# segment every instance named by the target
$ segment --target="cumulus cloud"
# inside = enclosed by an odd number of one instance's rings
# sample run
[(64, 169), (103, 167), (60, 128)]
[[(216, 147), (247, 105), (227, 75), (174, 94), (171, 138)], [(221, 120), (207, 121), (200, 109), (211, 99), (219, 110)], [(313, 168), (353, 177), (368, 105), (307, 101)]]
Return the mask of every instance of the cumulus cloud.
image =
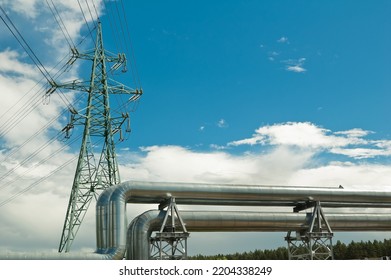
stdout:
[[(268, 185), (331, 187), (337, 188), (341, 184), (346, 189), (384, 190), (391, 191), (391, 182), (389, 176), (391, 169), (391, 165), (356, 161), (357, 155), (347, 161), (330, 161), (326, 159), (320, 160), (319, 155), (320, 151), (330, 151), (339, 147), (342, 149), (351, 144), (367, 144), (371, 141), (361, 138), (373, 132), (357, 128), (349, 130), (336, 132), (319, 127), (311, 123), (295, 123), (292, 122), (261, 127), (256, 130), (256, 134), (241, 143), (235, 143), (230, 145), (262, 145), (263, 150), (256, 149), (240, 153), (232, 153), (229, 149), (214, 151), (206, 151), (202, 152), (179, 146), (158, 146), (144, 147), (138, 155), (135, 162), (120, 166), (124, 180), (192, 182)], [(234, 238), (241, 237), (251, 243), (263, 236), (275, 246), (283, 246), (283, 234), (270, 236), (264, 233), (254, 236), (235, 233), (235, 237), (220, 234), (219, 239), (223, 238), (228, 243)], [(214, 254), (212, 247), (223, 253), (225, 249), (215, 245), (211, 246), (204, 241), (204, 235), (200, 234), (202, 242), (197, 239), (198, 235), (193, 233), (190, 247), (191, 253)], [(362, 239), (385, 238), (381, 235), (377, 236), (360, 234), (355, 237)], [(246, 242), (235, 250), (242, 250), (247, 246)], [(132, 162), (134, 155), (126, 161)], [(234, 249), (230, 246), (229, 253)], [(213, 240), (213, 235), (208, 234)], [(339, 232), (336, 236), (340, 238)], [(264, 209), (260, 211), (269, 211)]]
[[(335, 138), (321, 140), (322, 131), (327, 131), (319, 128), (320, 136), (316, 135), (314, 142), (293, 142), (301, 145), (286, 145), (284, 141), (269, 142), (267, 139), (262, 145), (272, 147), (260, 152), (248, 152), (235, 154), (226, 149), (212, 152), (201, 152), (178, 146), (158, 146), (144, 147), (139, 154), (137, 161), (122, 167), (126, 178), (137, 180), (152, 181), (201, 182), (216, 183), (265, 184), (274, 184), (324, 186), (337, 186), (341, 184), (348, 186), (363, 186), (378, 187), (391, 186), (391, 183), (387, 174), (391, 171), (391, 166), (385, 165), (351, 161), (325, 161), (319, 162), (319, 149), (327, 147), (334, 150), (331, 139), (339, 140)], [(343, 146), (348, 143), (350, 139), (340, 139), (339, 145)], [(305, 135), (301, 131), (297, 134)], [(289, 128), (294, 129), (295, 125)], [(353, 158), (357, 157), (356, 153)]]
[(195, 151), (179, 146), (151, 146), (142, 149), (143, 156), (139, 158), (137, 162), (126, 166), (124, 169), (127, 177), (135, 180), (150, 181), (204, 182), (215, 183), (240, 183), (255, 184), (259, 183), (272, 184), (277, 184), (286, 183), (292, 172), (304, 166), (312, 155), (311, 153), (297, 153), (284, 147), (277, 148), (266, 154), (250, 154), (234, 155), (227, 152), (218, 151), (216, 152), (203, 152)]
[[(367, 135), (375, 133), (358, 128), (334, 132), (309, 122), (298, 123), (289, 122), (259, 127), (252, 136), (231, 142), (224, 146), (211, 145), (213, 149), (208, 151), (199, 151), (186, 147), (171, 145), (161, 146), (157, 145), (141, 148), (139, 152), (131, 152), (124, 149), (119, 151), (121, 177), (123, 181), (131, 180), (223, 183), (334, 186), (376, 188), (390, 185), (389, 178), (391, 167), (386, 165), (355, 162), (356, 159), (390, 155), (391, 141), (385, 139), (373, 140), (366, 139)], [(67, 144), (54, 137), (49, 146), (44, 146), (53, 135), (52, 130), (58, 132), (64, 119), (55, 119), (46, 130), (27, 145), (13, 153), (20, 146), (45, 124), (59, 114), (64, 105), (60, 100), (53, 98), (46, 106), (40, 102), (31, 114), (0, 139), (0, 174), (10, 174), (0, 180), (0, 204), (10, 198), (17, 198), (10, 203), (1, 206), (0, 217), (0, 252), (8, 249), (27, 250), (57, 249), (73, 178), (75, 163), (72, 159), (77, 158), (77, 154), (69, 150)], [(0, 49), (0, 92), (7, 97), (0, 104), (0, 112), (5, 112), (12, 108), (7, 115), (14, 115), (24, 102), (13, 108), (20, 100), (25, 101), (22, 95), (34, 87), (39, 79), (33, 67), (22, 54), (7, 47)], [(50, 15), (48, 9), (42, 9), (41, 1), (23, 0), (14, 1), (0, 0), (4, 4), (20, 15), (30, 20), (40, 18), (41, 25), (31, 32), (36, 35), (38, 31), (45, 38), (39, 45), (44, 53), (51, 49), (64, 55), (69, 49), (59, 30), (55, 28), (47, 28)], [(95, 211), (91, 209), (87, 214), (74, 245), (75, 250), (86, 247), (92, 252), (95, 248)], [(62, 16), (66, 23), (72, 39), (78, 38), (83, 24), (82, 16), (78, 12), (77, 2), (64, 0), (58, 1), (64, 8)], [(348, 161), (319, 161), (317, 156), (323, 152), (347, 156)], [(71, 162), (58, 172), (34, 186), (36, 181), (67, 162)], [(262, 148), (239, 153), (229, 150), (239, 146)], [(227, 122), (222, 119), (210, 126), (227, 127)], [(304, 59), (299, 60), (289, 66), (303, 68)], [(43, 147), (39, 155), (29, 158), (31, 154), (37, 151), (38, 147)], [(280, 43), (288, 43), (288, 38), (282, 37)], [(148, 206), (144, 208), (137, 208), (138, 212), (152, 208)], [(40, 90), (34, 89), (28, 97), (32, 96)], [(5, 115), (1, 120), (2, 125), (7, 119)], [(203, 240), (202, 245), (210, 246)], [(200, 131), (204, 130), (206, 126), (201, 126)]]
[(22, 15), (27, 18), (31, 19), (35, 19), (38, 15), (39, 13), (37, 8), (40, 1), (34, 0), (1, 0), (0, 3), (1, 4), (5, 6), (10, 6), (13, 11)]
[[(390, 156), (390, 146), (379, 140), (370, 140), (363, 138), (372, 132), (357, 128), (349, 130), (333, 132), (309, 122), (298, 123), (290, 122), (260, 127), (252, 137), (228, 143), (228, 147), (246, 145), (251, 146), (256, 145), (265, 146), (265, 150), (252, 151), (236, 154), (227, 149), (210, 152), (201, 152), (178, 146), (156, 146), (146, 147), (141, 150), (137, 162), (124, 166), (127, 177), (139, 180), (166, 181), (201, 182), (256, 184), (280, 184), (326, 186), (337, 186), (341, 184), (353, 186), (361, 185), (366, 186), (389, 186), (391, 183), (387, 174), (390, 170), (391, 166), (365, 162), (356, 162), (355, 159), (369, 158), (375, 156)], [(319, 155), (324, 153), (346, 155), (351, 161), (319, 161)], [(360, 144), (371, 148), (359, 148)], [(377, 147), (381, 142), (383, 150)], [(356, 149), (350, 148), (355, 145)]]
[[(33, 247), (38, 249), (57, 248), (73, 179), (69, 174), (74, 174), (77, 156), (59, 134), (64, 124), (68, 121), (62, 113), (66, 108), (66, 104), (57, 93), (48, 98), (44, 98), (48, 85), (40, 72), (25, 53), (21, 52), (17, 42), (6, 28), (1, 26), (3, 43), (0, 48), (0, 91), (3, 97), (0, 107), (0, 220), (3, 226), (0, 230), (0, 249), (11, 248), (18, 250), (28, 250)], [(56, 24), (45, 2), (30, 0), (0, 0), (0, 3), (28, 43), (40, 59), (45, 68), (49, 71), (62, 59), (69, 54), (69, 47), (61, 31)], [(71, 39), (76, 41), (80, 36), (84, 21), (77, 2), (73, 1), (59, 0), (55, 2)], [(76, 67), (60, 77), (65, 79), (79, 74)], [(73, 103), (73, 94), (65, 93), (68, 102)], [(89, 236), (81, 234), (83, 241), (90, 240), (91, 232), (87, 231)], [(94, 1), (100, 12), (100, 1)], [(93, 221), (94, 214), (92, 210), (91, 219), (86, 222)], [(50, 176), (55, 169), (59, 171)]]
[[(355, 129), (337, 132), (333, 132), (310, 123), (298, 123), (290, 122), (286, 123), (259, 127), (253, 137), (241, 143), (231, 142), (232, 147), (236, 145), (260, 145), (267, 148), (263, 150), (256, 150), (239, 153), (233, 153), (229, 149), (214, 151), (199, 151), (186, 147), (171, 145), (142, 147), (139, 152), (132, 152), (125, 149), (120, 151), (120, 168), (122, 181), (128, 180), (182, 182), (195, 182), (264, 185), (319, 186), (337, 187), (342, 184), (345, 189), (353, 188), (380, 189), (390, 188), (389, 174), (391, 170), (391, 166), (386, 165), (357, 162), (353, 159), (349, 161), (319, 161), (317, 155), (320, 150), (326, 151), (347, 146), (353, 143), (370, 143), (370, 141), (362, 138), (371, 133), (362, 129)], [(69, 176), (64, 173), (61, 178), (57, 176), (43, 187), (36, 191), (30, 192), (19, 200), (10, 208), (6, 207), (0, 216), (5, 215), (3, 231), (7, 241), (17, 243), (20, 238), (24, 240), (23, 246), (27, 246), (27, 241), (32, 242), (36, 239), (38, 248), (49, 248), (49, 244), (43, 245), (45, 237), (51, 246), (58, 244), (57, 238), (63, 220), (58, 221), (58, 216), (63, 217), (68, 194), (65, 189), (56, 188), (57, 182), (69, 181)], [(75, 248), (90, 246), (92, 251), (94, 245), (90, 237), (95, 228), (93, 211), (90, 211), (83, 226)], [(29, 219), (35, 218), (40, 207), (35, 211), (27, 211), (32, 202), (36, 205), (45, 205), (45, 198), (50, 200), (51, 213), (40, 219), (45, 231), (35, 227)], [(130, 220), (135, 215), (151, 208), (151, 206), (131, 206), (133, 212), (129, 216)], [(12, 230), (17, 230), (20, 236), (11, 235)], [(23, 223), (14, 224), (11, 219), (17, 219)], [(12, 211), (15, 207), (19, 210), (17, 214)], [(55, 223), (50, 223), (50, 219), (57, 219)], [(69, 168), (67, 174), (74, 173)], [(25, 236), (24, 232), (29, 232), (30, 236)], [(30, 213), (24, 215), (20, 215), (26, 211)], [(198, 240), (192, 240), (196, 245)], [(34, 226), (34, 230), (28, 229)], [(0, 243), (0, 247), (6, 245)]]
[(252, 137), (240, 140), (233, 141), (227, 144), (231, 146), (250, 145), (260, 145), (287, 146), (296, 147), (302, 149), (312, 150), (314, 152), (327, 152), (346, 156), (357, 159), (370, 158), (377, 156), (389, 156), (391, 151), (389, 141), (383, 140), (371, 140), (363, 138), (372, 132), (357, 128), (345, 131), (340, 131), (334, 132), (320, 127), (308, 122), (288, 122), (279, 124), (264, 126), (257, 129)]
[(388, 174), (391, 170), (391, 166), (387, 165), (364, 163), (342, 162), (330, 162), (320, 166), (315, 166), (301, 169), (296, 171), (290, 178), (290, 183), (294, 185), (301, 185), (299, 184), (317, 186), (333, 186), (342, 185), (346, 188), (359, 188), (371, 190), (391, 190), (391, 182)]
[(8, 48), (1, 52), (0, 53), (0, 73), (9, 77), (23, 77), (30, 78), (34, 80), (38, 80), (40, 78), (40, 74), (34, 66), (30, 64), (23, 62), (20, 54), (14, 50)]

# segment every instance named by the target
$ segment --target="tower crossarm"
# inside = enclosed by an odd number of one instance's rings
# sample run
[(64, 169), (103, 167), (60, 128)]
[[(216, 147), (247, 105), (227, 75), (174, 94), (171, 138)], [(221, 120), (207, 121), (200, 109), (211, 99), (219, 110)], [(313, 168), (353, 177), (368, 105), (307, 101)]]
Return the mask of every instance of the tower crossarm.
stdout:
[(109, 79), (108, 84), (108, 90), (110, 94), (122, 94), (133, 95), (130, 99), (131, 101), (135, 101), (136, 100), (141, 96), (143, 92), (142, 89), (133, 89), (123, 84), (113, 80)]
[[(89, 60), (93, 61), (95, 57), (96, 53), (95, 54), (95, 49), (81, 53), (80, 53), (76, 47), (75, 48), (71, 48), (71, 51), (72, 55), (70, 61), (77, 59)], [(101, 50), (103, 51), (106, 62), (108, 62), (121, 63), (126, 61), (126, 54), (122, 53), (115, 54), (106, 50)]]
[[(107, 85), (107, 89), (109, 94), (119, 94), (134, 95), (128, 99), (131, 101), (135, 101), (142, 95), (143, 91), (142, 89), (134, 89), (116, 81), (109, 79)], [(51, 82), (51, 87), (48, 92), (52, 93), (58, 88), (73, 90), (83, 92), (90, 92), (94, 90), (91, 87), (90, 81), (73, 80), (68, 82), (60, 83)]]

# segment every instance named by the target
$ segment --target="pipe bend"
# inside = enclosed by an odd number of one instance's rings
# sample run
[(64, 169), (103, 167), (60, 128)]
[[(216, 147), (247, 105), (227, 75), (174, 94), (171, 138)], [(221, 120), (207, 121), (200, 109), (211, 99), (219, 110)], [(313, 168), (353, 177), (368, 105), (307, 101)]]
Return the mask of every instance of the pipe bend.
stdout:
[(145, 203), (156, 204), (160, 203), (170, 196), (175, 196), (177, 204), (204, 205), (270, 206), (280, 206), (295, 205), (299, 202), (304, 202), (310, 197), (326, 203), (334, 203), (336, 208), (341, 204), (342, 206), (363, 207), (365, 203), (371, 203), (376, 207), (391, 208), (391, 192), (354, 190), (310, 187), (275, 186), (249, 185), (208, 184), (190, 183), (146, 182), (129, 181), (113, 187), (114, 190), (109, 189), (102, 193), (103, 197), (98, 200), (97, 223), (98, 250), (110, 252), (117, 250), (123, 252), (126, 245), (127, 220), (126, 213), (126, 203)]

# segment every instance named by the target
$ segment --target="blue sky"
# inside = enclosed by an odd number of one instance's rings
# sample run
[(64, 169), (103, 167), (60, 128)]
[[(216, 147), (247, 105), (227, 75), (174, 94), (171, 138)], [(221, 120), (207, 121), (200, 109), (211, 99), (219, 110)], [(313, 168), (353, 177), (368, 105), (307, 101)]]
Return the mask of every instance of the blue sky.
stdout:
[[(132, 138), (137, 145), (156, 144), (156, 138), (163, 144), (175, 144), (194, 147), (199, 144), (223, 144), (249, 135), (261, 125), (288, 122), (311, 122), (332, 131), (346, 130), (357, 127), (373, 131), (381, 137), (389, 136), (384, 122), (387, 118), (390, 84), (386, 67), (391, 58), (388, 52), (391, 40), (388, 34), (390, 23), (388, 16), (390, 5), (387, 1), (374, 3), (366, 1), (324, 1), (313, 3), (306, 1), (213, 1), (167, 1), (148, 1), (143, 4), (135, 3), (129, 4), (129, 14), (135, 19), (132, 28), (138, 64), (145, 93), (141, 108), (135, 117), (134, 129), (142, 129), (142, 133), (134, 133)], [(223, 119), (227, 125), (221, 130), (216, 124)], [(179, 129), (184, 133), (175, 133)]]
[[(86, 51), (93, 45), (87, 29), (93, 26), (86, 4), (96, 8), (101, 17), (105, 48), (114, 53), (125, 52), (130, 62), (132, 57), (128, 32), (115, 25), (115, 2), (124, 7), (140, 81), (144, 91), (136, 110), (131, 113), (132, 132), (127, 140), (117, 145), (122, 180), (172, 181), (225, 183), (333, 186), (343, 185), (347, 188), (391, 189), (391, 130), (388, 124), (391, 83), (389, 78), (391, 59), (390, 15), (391, 5), (389, 1), (194, 1), (82, 1), (86, 19), (82, 16), (78, 2), (55, 0), (71, 38), (76, 42), (86, 37), (78, 51)], [(0, 90), (4, 95), (0, 112), (12, 111), (0, 118), (1, 172), (11, 184), (0, 186), (0, 199), (4, 201), (21, 191), (63, 162), (77, 155), (79, 144), (55, 140), (39, 154), (30, 155), (66, 124), (68, 115), (61, 115), (49, 127), (26, 145), (21, 144), (65, 108), (58, 95), (53, 95), (48, 104), (40, 102), (29, 115), (8, 131), (6, 126), (34, 93), (43, 94), (32, 87), (43, 77), (5, 26), (0, 21)], [(0, 248), (57, 249), (75, 166), (71, 164), (58, 173), (1, 207), (0, 220), (4, 223)], [(1, 4), (44, 65), (49, 69), (63, 58), (69, 58), (69, 47), (45, 2), (33, 0), (0, 0)], [(256, 243), (261, 248), (284, 246), (283, 235), (242, 234), (244, 244), (227, 245), (235, 234), (211, 237), (220, 239), (220, 244), (213, 248), (201, 238), (195, 238), (194, 253), (232, 252), (252, 249)], [(84, 227), (80, 230), (76, 248), (94, 248), (94, 211), (89, 211)], [(89, 66), (75, 64), (61, 79), (89, 78)], [(390, 233), (361, 235), (356, 233), (336, 236), (345, 241), (388, 237)], [(137, 87), (129, 72), (111, 77), (131, 87)], [(31, 220), (42, 211), (47, 213), (43, 223), (47, 226), (38, 229)], [(65, 91), (67, 97), (74, 102), (78, 95)], [(118, 99), (112, 97), (112, 106), (116, 107)], [(144, 206), (132, 215), (152, 207)], [(260, 236), (271, 242), (259, 242)], [(47, 159), (59, 150), (55, 157)], [(18, 102), (25, 95), (25, 100)]]

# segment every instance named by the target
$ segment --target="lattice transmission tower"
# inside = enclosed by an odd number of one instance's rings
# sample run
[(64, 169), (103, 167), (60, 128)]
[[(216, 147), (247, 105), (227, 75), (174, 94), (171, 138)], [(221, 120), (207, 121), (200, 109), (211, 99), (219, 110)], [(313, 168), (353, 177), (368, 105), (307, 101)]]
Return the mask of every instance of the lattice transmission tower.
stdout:
[(92, 61), (91, 77), (89, 81), (81, 81), (77, 80), (66, 83), (60, 83), (52, 82), (49, 94), (60, 88), (87, 93), (87, 105), (85, 109), (78, 111), (72, 108), (70, 121), (63, 129), (67, 137), (76, 125), (84, 126), (83, 136), (73, 183), (58, 251), (63, 252), (69, 251), (92, 200), (97, 198), (102, 191), (121, 182), (115, 150), (114, 134), (122, 132), (122, 127), (129, 123), (129, 113), (123, 113), (119, 116), (113, 118), (110, 113), (109, 94), (122, 94), (129, 95), (129, 101), (135, 101), (142, 95), (142, 89), (132, 89), (107, 77), (106, 63), (113, 64), (108, 71), (116, 70), (122, 67), (126, 71), (126, 59), (125, 54), (114, 55), (104, 50), (101, 23), (97, 24), (97, 32), (94, 50), (81, 54), (76, 48), (72, 48), (72, 57), (68, 63), (72, 64), (78, 59)]

